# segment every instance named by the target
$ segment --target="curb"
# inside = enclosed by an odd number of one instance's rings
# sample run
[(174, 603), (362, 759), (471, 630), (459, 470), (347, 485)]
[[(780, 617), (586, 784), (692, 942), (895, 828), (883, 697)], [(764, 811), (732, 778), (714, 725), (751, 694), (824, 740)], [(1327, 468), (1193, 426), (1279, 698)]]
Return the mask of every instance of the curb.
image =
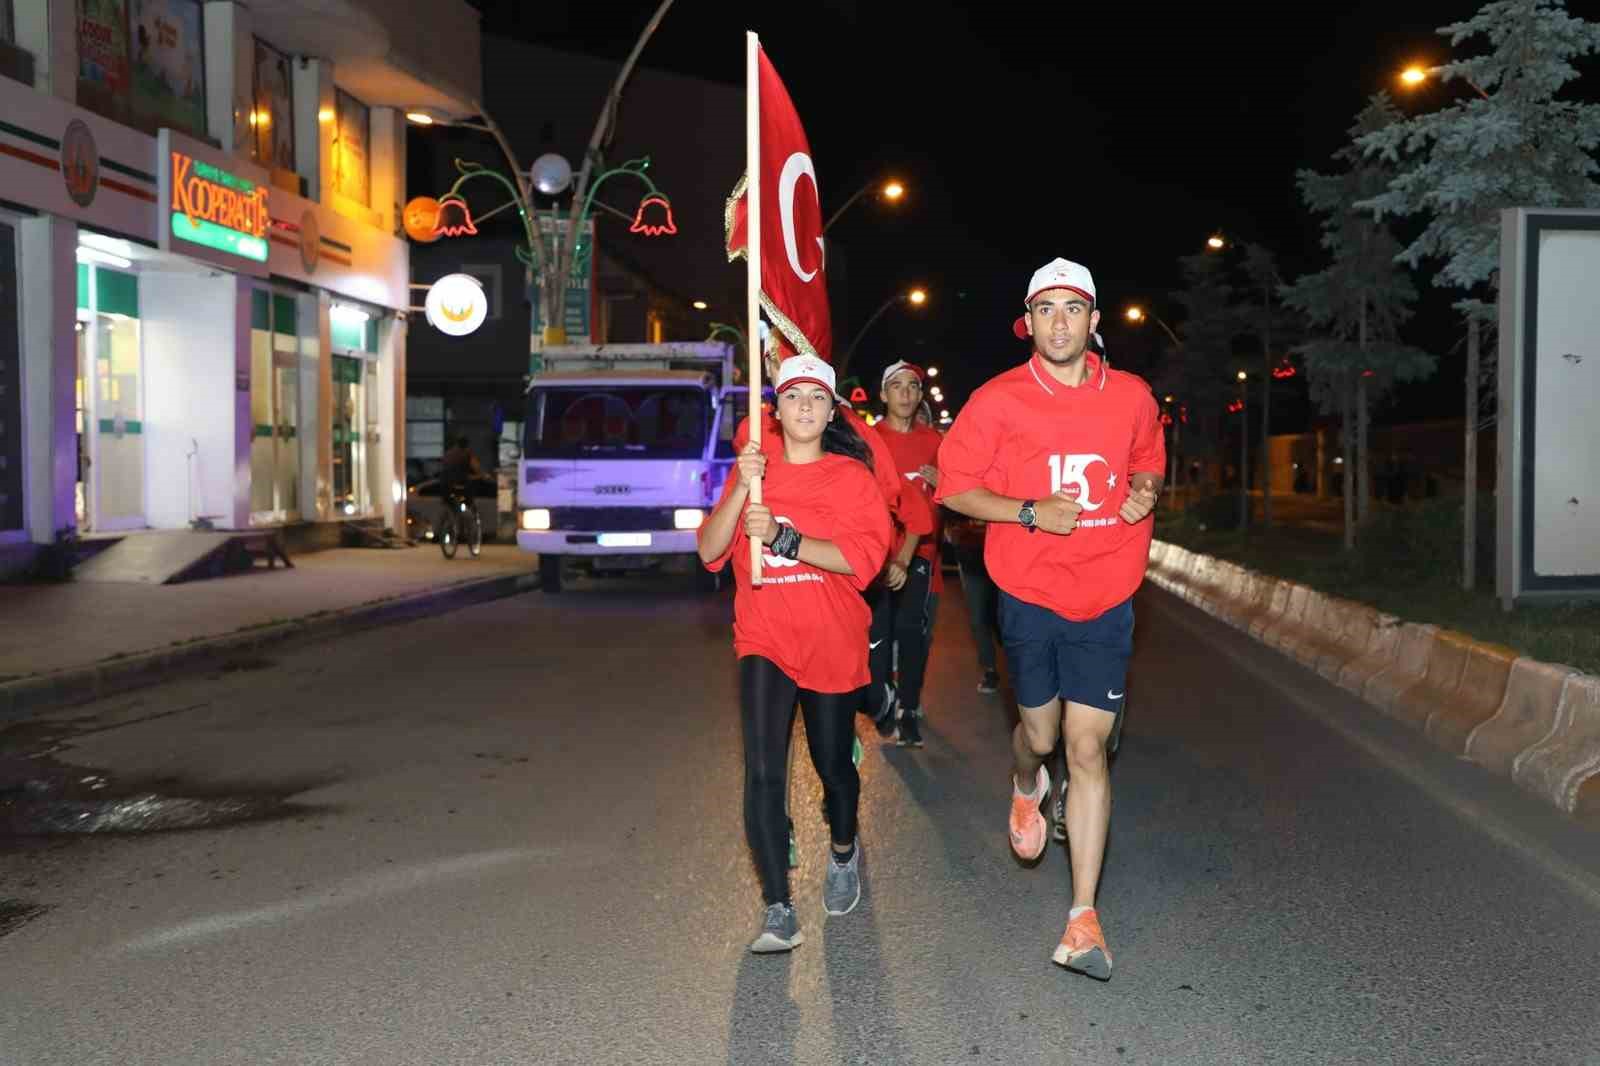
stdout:
[(537, 573), (527, 573), (479, 579), (226, 634), (21, 679), (0, 684), (0, 725), (10, 724), (38, 712), (123, 693), (215, 668), (241, 653), (335, 632), (344, 633), (417, 619), (527, 592), (540, 587)]
[(1403, 623), (1368, 606), (1328, 596), (1308, 587), (1226, 563), (1158, 539), (1152, 543), (1147, 573), (1152, 583), (1331, 680), (1377, 710), (1417, 731), (1439, 748), (1511, 781), (1567, 814), (1584, 818), (1600, 816), (1600, 680), (1567, 667), (1517, 656), (1512, 649), (1477, 641), (1465, 634), (1425, 624)]

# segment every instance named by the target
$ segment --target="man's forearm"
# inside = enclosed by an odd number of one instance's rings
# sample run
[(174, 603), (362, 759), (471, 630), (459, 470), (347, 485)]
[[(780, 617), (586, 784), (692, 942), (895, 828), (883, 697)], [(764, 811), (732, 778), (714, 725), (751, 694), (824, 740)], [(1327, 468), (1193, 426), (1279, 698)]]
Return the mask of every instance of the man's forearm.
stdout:
[(969, 517), (987, 522), (1017, 522), (1023, 499), (1002, 496), (984, 487), (977, 487), (968, 491), (947, 497), (942, 501), (945, 506)]

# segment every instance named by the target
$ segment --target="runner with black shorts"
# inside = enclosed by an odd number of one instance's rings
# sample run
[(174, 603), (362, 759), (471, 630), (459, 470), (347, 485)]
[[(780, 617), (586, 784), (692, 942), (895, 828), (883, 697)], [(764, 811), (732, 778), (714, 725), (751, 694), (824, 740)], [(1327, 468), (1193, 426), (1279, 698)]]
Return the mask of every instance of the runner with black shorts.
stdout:
[(1086, 347), (1099, 318), (1093, 276), (1081, 265), (1057, 258), (1033, 274), (1015, 335), (1033, 340), (1028, 363), (997, 376), (974, 393), (945, 438), (939, 454), (938, 503), (988, 523), (984, 563), (1000, 591), (998, 615), (1021, 719), (1013, 734), (1013, 786), (1009, 827), (1011, 846), (1019, 857), (1032, 861), (1046, 848), (1047, 826), (1039, 808), (1050, 798), (1049, 775), (1043, 764), (1064, 733), (1070, 785), (1066, 808), (1073, 899), (1067, 926), (1052, 961), (1098, 979), (1109, 979), (1113, 963), (1096, 911), (1096, 892), (1105, 849), (1111, 798), (1106, 752), (1121, 722), (1134, 623), (1132, 597), (1143, 581), (1153, 531), (1148, 519), (1162, 484), (1165, 451), (1156, 401), (1142, 378), (1112, 369)]

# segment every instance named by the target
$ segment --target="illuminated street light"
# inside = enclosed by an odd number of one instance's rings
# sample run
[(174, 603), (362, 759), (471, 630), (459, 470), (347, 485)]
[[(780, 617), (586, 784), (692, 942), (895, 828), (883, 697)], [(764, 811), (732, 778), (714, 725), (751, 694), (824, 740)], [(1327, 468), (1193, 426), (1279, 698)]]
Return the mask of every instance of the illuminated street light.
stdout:
[(702, 300), (696, 300), (691, 304), (695, 310), (703, 311), (708, 309), (708, 305), (706, 301)]
[(1219, 234), (1214, 234), (1207, 239), (1206, 244), (1209, 249), (1214, 250), (1222, 250), (1226, 245), (1224, 238)]
[[(877, 178), (869, 181), (848, 198), (833, 214), (823, 226), (824, 235), (838, 219), (863, 195), (877, 186)], [(880, 196), (891, 203), (897, 203), (907, 194), (906, 186), (897, 179), (889, 179), (878, 189)]]
[(927, 373), (930, 378), (938, 376), (939, 371), (936, 366), (931, 366), (927, 368)]
[[(880, 305), (868, 319), (846, 348), (836, 371), (839, 376), (843, 377), (856, 347), (866, 332), (889, 307), (901, 300), (915, 307), (920, 307), (928, 301), (928, 293), (918, 286), (906, 292), (893, 294)], [(930, 368), (929, 375), (934, 376), (937, 370)]]
[(1243, 370), (1239, 370), (1237, 374), (1237, 380), (1241, 382), (1241, 383), (1247, 380), (1247, 372)]
[(414, 110), (406, 112), (406, 119), (411, 123), (425, 126), (434, 124), (435, 120), (433, 116), (427, 112)]
[[(1399, 76), (1399, 80), (1408, 88), (1418, 88), (1431, 77), (1440, 75), (1443, 69), (1439, 66), (1425, 67), (1414, 65), (1404, 69)], [(1490, 99), (1487, 93), (1469, 79), (1462, 75), (1458, 74), (1454, 77), (1459, 77), (1481, 97), (1486, 100)]]
[(1182, 344), (1171, 327), (1158, 317), (1148, 313), (1141, 307), (1137, 305), (1132, 305), (1125, 312), (1125, 316), (1128, 321), (1135, 324), (1142, 324), (1147, 321), (1153, 321), (1165, 331), (1175, 347), (1181, 348)]

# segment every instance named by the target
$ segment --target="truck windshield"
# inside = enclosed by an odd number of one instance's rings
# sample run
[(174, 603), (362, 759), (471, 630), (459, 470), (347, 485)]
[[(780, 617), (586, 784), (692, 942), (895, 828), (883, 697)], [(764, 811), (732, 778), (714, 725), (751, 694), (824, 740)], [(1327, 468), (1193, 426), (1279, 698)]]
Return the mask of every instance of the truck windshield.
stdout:
[(537, 388), (530, 394), (524, 454), (528, 458), (580, 457), (588, 455), (609, 454), (640, 458), (701, 458), (709, 431), (711, 410), (707, 395), (698, 388), (646, 386), (582, 386), (567, 388)]

